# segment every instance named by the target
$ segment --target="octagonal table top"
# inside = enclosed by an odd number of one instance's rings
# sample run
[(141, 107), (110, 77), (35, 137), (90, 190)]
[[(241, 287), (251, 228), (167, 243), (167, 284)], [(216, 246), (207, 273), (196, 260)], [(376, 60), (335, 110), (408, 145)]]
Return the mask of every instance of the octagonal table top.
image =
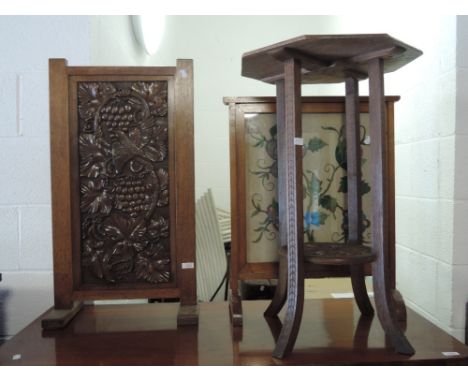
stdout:
[(392, 72), (409, 63), (421, 55), (421, 51), (386, 34), (350, 34), (346, 35), (304, 35), (249, 52), (245, 53), (242, 58), (242, 75), (269, 83), (274, 83), (283, 77), (283, 61), (291, 57), (296, 58), (302, 62), (302, 84), (327, 83), (336, 83), (343, 82), (348, 76), (353, 76), (359, 79), (367, 79), (368, 69), (368, 61), (378, 57), (384, 59), (384, 73)]

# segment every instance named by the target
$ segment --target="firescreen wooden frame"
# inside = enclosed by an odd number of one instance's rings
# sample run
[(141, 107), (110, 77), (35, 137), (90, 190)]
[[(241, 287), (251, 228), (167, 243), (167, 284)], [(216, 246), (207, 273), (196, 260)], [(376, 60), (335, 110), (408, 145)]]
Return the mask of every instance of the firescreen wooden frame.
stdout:
[[(231, 210), (231, 247), (230, 280), (231, 298), (230, 305), (232, 322), (234, 326), (242, 326), (242, 313), (239, 281), (252, 280), (278, 279), (278, 262), (247, 262), (246, 244), (247, 237), (246, 228), (246, 178), (245, 173), (246, 163), (245, 122), (244, 115), (248, 113), (276, 113), (276, 97), (224, 97), (223, 103), (229, 106), (230, 152)], [(394, 168), (394, 104), (401, 98), (397, 96), (386, 96), (385, 100), (387, 125), (387, 150), (388, 176), (386, 185), (388, 198), (389, 253), (391, 288), (395, 290), (395, 232), (393, 228), (395, 223), (395, 191)], [(345, 113), (345, 97), (302, 97), (302, 113)], [(331, 266), (312, 264), (307, 264), (306, 273), (309, 278), (342, 277), (350, 277), (349, 266)], [(368, 97), (360, 97), (359, 108), (359, 113), (368, 113), (369, 109)], [(365, 268), (366, 275), (371, 275), (371, 267), (367, 264)]]
[[(177, 67), (79, 67), (67, 66), (66, 59), (50, 59), (49, 64), (51, 163), (54, 281), (54, 306), (56, 310), (72, 310), (76, 301), (110, 299), (159, 298), (179, 298), (181, 307), (178, 319), (178, 324), (193, 324), (197, 322), (196, 270), (195, 265), (195, 227), (193, 111), (193, 60), (177, 60)], [(172, 281), (162, 285), (156, 284), (118, 287), (83, 285), (80, 275), (80, 225), (78, 165), (77, 119), (76, 84), (80, 81), (134, 81), (167, 81), (168, 124), (169, 142), (170, 248)]]

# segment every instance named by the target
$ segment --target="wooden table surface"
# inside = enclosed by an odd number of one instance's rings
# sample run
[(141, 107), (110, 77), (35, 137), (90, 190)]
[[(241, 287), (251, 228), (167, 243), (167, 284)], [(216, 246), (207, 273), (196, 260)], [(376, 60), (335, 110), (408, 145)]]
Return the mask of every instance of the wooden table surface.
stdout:
[[(243, 303), (244, 313), (244, 328), (231, 329), (227, 303), (201, 303), (199, 327), (176, 327), (177, 303), (158, 304), (86, 306), (65, 330), (42, 331), (39, 318), (0, 347), (0, 365), (276, 365), (411, 364), (468, 364), (468, 348), (409, 309), (406, 335), (416, 350), (416, 355), (409, 357), (396, 354), (386, 346), (383, 332), (377, 319), (360, 320), (359, 312), (352, 299), (305, 300), (303, 322), (293, 354), (289, 358), (279, 361), (271, 357), (275, 338), (280, 328), (280, 321), (266, 321), (262, 315), (268, 301), (248, 301)], [(444, 356), (441, 352), (456, 352), (460, 355)]]
[(252, 51), (244, 53), (242, 57), (242, 76), (255, 79), (274, 84), (278, 79), (283, 78), (284, 73), (283, 60), (288, 57), (294, 57), (301, 61), (302, 68), (301, 83), (306, 84), (336, 83), (343, 82), (352, 73), (356, 78), (363, 79), (368, 77), (368, 63), (372, 58), (379, 57), (383, 59), (383, 65), (384, 73), (393, 72), (412, 61), (421, 55), (421, 51), (398, 40), (386, 34), (347, 34), (345, 35), (303, 35)]

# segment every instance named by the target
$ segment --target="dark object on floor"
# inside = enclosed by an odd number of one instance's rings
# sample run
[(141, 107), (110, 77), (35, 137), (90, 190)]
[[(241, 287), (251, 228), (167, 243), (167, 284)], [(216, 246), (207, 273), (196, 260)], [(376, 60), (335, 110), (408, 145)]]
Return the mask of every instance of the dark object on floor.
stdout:
[(276, 280), (253, 280), (249, 281), (241, 281), (241, 296), (243, 300), (271, 300), (274, 295), (276, 287)]

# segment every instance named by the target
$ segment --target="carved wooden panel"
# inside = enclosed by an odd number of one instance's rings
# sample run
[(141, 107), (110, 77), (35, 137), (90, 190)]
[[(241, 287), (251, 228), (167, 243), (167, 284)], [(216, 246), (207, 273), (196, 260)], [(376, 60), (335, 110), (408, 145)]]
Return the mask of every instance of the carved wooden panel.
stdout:
[(168, 81), (126, 81), (116, 82), (106, 81), (77, 83), (78, 117), (79, 190), (81, 282), (85, 284), (147, 283), (152, 284), (168, 283), (172, 280), (169, 232), (170, 221), (169, 198), (168, 100)]

